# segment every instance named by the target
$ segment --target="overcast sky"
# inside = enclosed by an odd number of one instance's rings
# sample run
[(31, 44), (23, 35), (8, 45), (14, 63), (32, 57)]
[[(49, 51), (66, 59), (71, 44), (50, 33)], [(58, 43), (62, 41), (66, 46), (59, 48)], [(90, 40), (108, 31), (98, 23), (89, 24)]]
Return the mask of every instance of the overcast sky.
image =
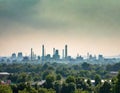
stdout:
[[(46, 53), (52, 53), (52, 48), (54, 47), (60, 49), (60, 51), (63, 49), (65, 44), (68, 44), (69, 53), (67, 54), (74, 56), (78, 53), (82, 55), (86, 55), (88, 51), (89, 52), (93, 54), (103, 54), (106, 56), (119, 55), (120, 53), (120, 0), (0, 0), (0, 56), (9, 56), (14, 52), (16, 53), (20, 51), (24, 53), (25, 55), (29, 55), (30, 53), (30, 48), (33, 48), (35, 53), (38, 55), (41, 55), (41, 45), (45, 43)], [(60, 54), (61, 56), (61, 51)]]

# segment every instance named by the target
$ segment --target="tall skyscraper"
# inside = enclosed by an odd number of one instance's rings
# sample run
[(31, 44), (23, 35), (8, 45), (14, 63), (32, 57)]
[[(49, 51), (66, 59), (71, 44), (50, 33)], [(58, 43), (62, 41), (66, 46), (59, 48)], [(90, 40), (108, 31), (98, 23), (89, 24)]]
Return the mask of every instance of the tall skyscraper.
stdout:
[(65, 58), (67, 58), (68, 54), (67, 45), (65, 45)]
[(55, 54), (53, 55), (53, 59), (58, 60), (60, 59), (59, 50), (55, 50)]
[(62, 59), (64, 59), (64, 48), (62, 51)]
[(87, 56), (88, 61), (90, 56), (89, 52), (88, 51)]
[(31, 47), (31, 62), (33, 59), (33, 49)]
[(18, 61), (19, 62), (23, 60), (23, 56), (22, 52), (18, 52), (17, 62)]
[(44, 47), (44, 45), (42, 45), (42, 61), (44, 61), (45, 52)]
[(18, 52), (18, 58), (22, 58), (23, 56), (22, 52)]
[(55, 50), (57, 49), (53, 48), (53, 56), (55, 54)]
[(16, 58), (17, 60), (16, 56), (16, 55), (17, 54), (13, 53), (11, 58), (12, 60), (12, 62), (16, 62)]

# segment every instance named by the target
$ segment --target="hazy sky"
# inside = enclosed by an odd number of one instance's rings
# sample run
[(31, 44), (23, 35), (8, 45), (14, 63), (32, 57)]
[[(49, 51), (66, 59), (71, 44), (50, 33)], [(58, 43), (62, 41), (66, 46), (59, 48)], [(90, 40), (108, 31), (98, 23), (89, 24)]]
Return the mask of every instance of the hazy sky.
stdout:
[(0, 0), (0, 56), (9, 56), (14, 52), (16, 53), (20, 51), (24, 53), (25, 55), (29, 55), (30, 53), (30, 48), (33, 48), (35, 53), (38, 55), (41, 55), (41, 45), (44, 44), (46, 49), (46, 53), (52, 53), (52, 48), (55, 47), (61, 51), (64, 47), (65, 44), (68, 44), (68, 49), (69, 55), (76, 56), (77, 54), (78, 53), (82, 55), (86, 55), (88, 51), (89, 52), (93, 54), (97, 54), (101, 53), (107, 56), (117, 55), (120, 54), (120, 0)]

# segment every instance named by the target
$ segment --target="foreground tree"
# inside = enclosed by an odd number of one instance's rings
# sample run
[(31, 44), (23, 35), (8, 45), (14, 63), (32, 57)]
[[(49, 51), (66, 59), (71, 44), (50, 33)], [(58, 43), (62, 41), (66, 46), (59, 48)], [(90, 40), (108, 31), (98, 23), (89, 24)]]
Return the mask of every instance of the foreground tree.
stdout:
[(113, 93), (120, 93), (120, 70), (117, 76), (117, 80), (114, 87), (113, 88)]
[(45, 86), (47, 89), (53, 88), (54, 85), (53, 84), (55, 80), (55, 79), (54, 75), (49, 75), (46, 77), (46, 81)]
[(54, 85), (54, 87), (56, 91), (56, 93), (61, 93), (61, 89), (62, 87), (60, 82), (56, 81)]
[[(77, 78), (76, 79), (76, 87), (77, 89), (86, 90), (90, 90), (89, 84), (86, 83), (84, 79), (84, 78), (79, 77)], [(89, 81), (89, 83), (90, 83), (90, 82)]]
[(75, 78), (72, 76), (68, 76), (66, 80), (66, 83), (75, 83)]
[(68, 92), (66, 93), (74, 93), (76, 89), (76, 87), (75, 83), (71, 82), (73, 83), (69, 83), (68, 86)]
[(38, 91), (33, 88), (32, 88), (29, 90), (25, 89), (21, 91), (18, 92), (20, 93), (38, 93)]
[(56, 80), (61, 80), (62, 78), (62, 77), (59, 73), (56, 77)]
[(101, 84), (101, 79), (99, 75), (96, 75), (95, 78), (95, 86), (98, 86), (96, 85)]
[(61, 93), (74, 93), (76, 89), (76, 87), (75, 83), (71, 82), (72, 83), (63, 83)]
[(111, 86), (109, 82), (105, 81), (104, 83), (100, 88), (99, 93), (111, 93)]
[(55, 90), (51, 89), (41, 88), (38, 90), (38, 93), (56, 93)]
[(12, 93), (12, 91), (10, 87), (11, 86), (5, 85), (0, 85), (0, 93)]

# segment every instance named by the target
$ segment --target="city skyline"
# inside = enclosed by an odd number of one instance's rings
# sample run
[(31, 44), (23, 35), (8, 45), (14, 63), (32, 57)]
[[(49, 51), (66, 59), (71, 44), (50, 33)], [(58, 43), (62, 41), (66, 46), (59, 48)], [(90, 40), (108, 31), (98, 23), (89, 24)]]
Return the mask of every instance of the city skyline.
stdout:
[(50, 51), (46, 51), (48, 50), (47, 47), (48, 46), (46, 46), (43, 44), (42, 44), (39, 50), (40, 50), (38, 55), (37, 53), (36, 53), (34, 48), (29, 49), (29, 53), (25, 53), (21, 51), (13, 52), (8, 56), (7, 55), (3, 56), (0, 56), (1, 57), (11, 57), (11, 55), (16, 55), (16, 56), (20, 54), (21, 57), (21, 52), (23, 56), (25, 56), (30, 57), (31, 61), (33, 56), (40, 57), (42, 58), (40, 59), (45, 59), (43, 58), (49, 55), (51, 57), (55, 57), (53, 56), (57, 53), (58, 56), (59, 54), (60, 59), (64, 59), (65, 57), (65, 59), (69, 57), (74, 58), (80, 57), (79, 56), (84, 58), (88, 58), (88, 56), (96, 57), (96, 58), (100, 55), (104, 56), (106, 58), (120, 58), (120, 57), (119, 53), (118, 55), (106, 56), (101, 53), (95, 54), (88, 52), (85, 54), (83, 54), (76, 52), (76, 55), (72, 56), (74, 55), (70, 54), (69, 50), (69, 46), (66, 44), (61, 48), (63, 49), (59, 49), (55, 47), (51, 47), (53, 48), (49, 50), (52, 50), (49, 52)]
[[(118, 0), (106, 0), (102, 1), (88, 0), (71, 0), (67, 1), (63, 0), (53, 0), (52, 2), (49, 0), (15, 0), (11, 1), (7, 0), (0, 0), (0, 56), (10, 56), (13, 52), (17, 53), (18, 52), (22, 52), (28, 55), (30, 54), (30, 50), (32, 47), (34, 51), (37, 55), (41, 55), (41, 46), (43, 43), (46, 47), (47, 54), (48, 53), (52, 54), (52, 48), (56, 48), (60, 50), (61, 52), (64, 47), (65, 43), (69, 46), (68, 55), (70, 55), (74, 57), (79, 53), (81, 55), (86, 55), (87, 53), (88, 52), (94, 55), (102, 54), (105, 56), (113, 56), (120, 55), (120, 36), (119, 38), (120, 32), (120, 17), (119, 19), (120, 13), (119, 14), (120, 5), (120, 1)], [(62, 54), (62, 52), (59, 53)]]
[(60, 55), (60, 50), (56, 49), (58, 48), (53, 48), (52, 54), (48, 53), (47, 54), (46, 47), (47, 46), (42, 45), (41, 48), (41, 55), (36, 55), (33, 48), (30, 49), (30, 54), (28, 55), (24, 55), (24, 53), (22, 52), (14, 53), (14, 52), (10, 55), (12, 56), (6, 57), (8, 56), (0, 57), (0, 62), (9, 62), (9, 63), (13, 62), (26, 63), (24, 62), (35, 63), (44, 63), (48, 62), (53, 63), (51, 62), (62, 63), (73, 63), (71, 64), (86, 62), (93, 64), (100, 64), (104, 63), (105, 64), (116, 63), (120, 61), (120, 56), (108, 57), (106, 57), (103, 55), (102, 54), (94, 55), (90, 53), (86, 53), (88, 54), (85, 56), (78, 54), (76, 54), (78, 55), (74, 57), (69, 54), (68, 49), (69, 51), (69, 46), (67, 45), (65, 45), (61, 52), (63, 53), (61, 54)]

